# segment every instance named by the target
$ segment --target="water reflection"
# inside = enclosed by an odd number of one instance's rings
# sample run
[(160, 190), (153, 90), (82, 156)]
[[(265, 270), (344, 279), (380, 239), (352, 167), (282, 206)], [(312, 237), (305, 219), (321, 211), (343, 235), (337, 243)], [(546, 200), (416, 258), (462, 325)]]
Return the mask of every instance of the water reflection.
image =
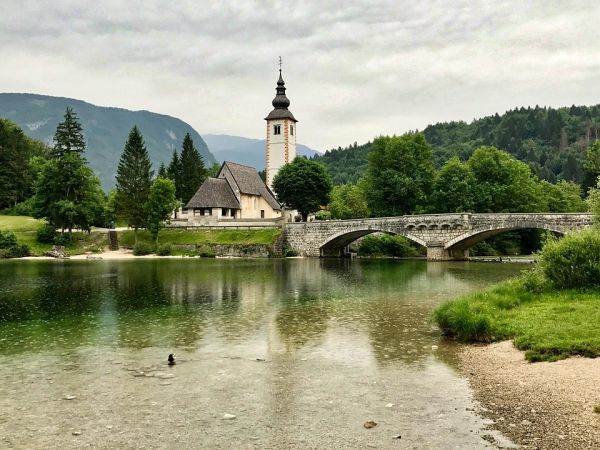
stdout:
[(371, 358), (383, 365), (396, 361), (419, 363), (431, 354), (431, 347), (438, 344), (439, 336), (429, 319), (432, 309), (445, 299), (506, 277), (518, 271), (516, 266), (458, 263), (430, 264), (420, 261), (347, 261), (310, 259), (306, 260), (163, 260), (79, 262), (17, 261), (0, 264), (0, 340), (2, 354), (49, 350), (73, 351), (81, 347), (101, 345), (135, 349), (154, 347), (182, 348), (219, 347), (251, 341), (262, 342), (270, 349), (285, 353), (313, 349), (332, 355), (348, 345), (358, 347), (347, 358)]

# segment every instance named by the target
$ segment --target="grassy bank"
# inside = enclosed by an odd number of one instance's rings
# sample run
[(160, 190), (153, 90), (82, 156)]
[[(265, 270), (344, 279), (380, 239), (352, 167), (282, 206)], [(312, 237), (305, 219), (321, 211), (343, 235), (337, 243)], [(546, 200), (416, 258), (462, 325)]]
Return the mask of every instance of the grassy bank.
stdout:
[(513, 339), (516, 347), (524, 351), (527, 359), (531, 361), (553, 361), (575, 355), (594, 357), (600, 356), (600, 292), (593, 290), (588, 291), (568, 290), (547, 290), (539, 292), (529, 290), (527, 276), (499, 284), (479, 293), (472, 294), (444, 304), (434, 312), (434, 317), (444, 333), (451, 335), (464, 342), (488, 342)]
[(34, 232), (45, 222), (28, 216), (8, 216), (0, 215), (0, 231), (25, 232)]
[[(14, 233), (17, 238), (18, 243), (27, 245), (32, 256), (42, 256), (53, 248), (53, 244), (43, 243), (38, 242), (37, 237), (37, 230), (46, 222), (26, 216), (8, 216), (0, 215), (0, 231), (9, 231)], [(102, 252), (108, 244), (107, 235), (105, 232), (94, 232), (90, 233), (80, 232), (73, 232), (71, 242), (64, 246), (67, 254), (72, 256), (89, 252)]]
[[(164, 229), (160, 231), (158, 240), (160, 245), (208, 245), (212, 244), (241, 245), (273, 245), (281, 233), (281, 229), (277, 228), (271, 228), (269, 229), (243, 230), (182, 230)], [(134, 231), (129, 231), (119, 232), (119, 244), (124, 247), (129, 248), (133, 248), (134, 244)], [(153, 242), (149, 232), (142, 230), (138, 232), (138, 241), (153, 245)]]
[[(94, 232), (90, 233), (78, 232), (73, 232), (71, 242), (65, 246), (65, 252), (71, 256), (82, 254), (87, 252), (98, 253), (103, 251), (108, 244), (107, 232)], [(52, 249), (53, 244), (38, 243), (35, 231), (31, 232), (15, 232), (19, 243), (27, 245), (31, 252), (31, 256), (42, 256), (47, 252)]]

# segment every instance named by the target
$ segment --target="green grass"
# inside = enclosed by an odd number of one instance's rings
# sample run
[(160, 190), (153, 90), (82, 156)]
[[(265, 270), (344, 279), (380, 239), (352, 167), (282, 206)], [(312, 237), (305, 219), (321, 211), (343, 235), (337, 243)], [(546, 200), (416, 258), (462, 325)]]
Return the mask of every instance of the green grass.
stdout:
[(444, 333), (455, 337), (463, 342), (488, 342), (513, 339), (516, 347), (524, 351), (527, 359), (531, 361), (553, 361), (566, 358), (572, 355), (579, 355), (590, 357), (600, 356), (600, 291), (557, 290), (545, 289), (537, 293), (527, 289), (523, 278), (517, 278), (494, 286), (482, 292), (472, 294), (444, 304), (434, 312), (434, 317)]
[[(65, 250), (68, 255), (72, 256), (89, 252), (97, 253), (103, 251), (108, 244), (108, 240), (107, 233), (103, 232), (94, 232), (90, 233), (74, 232), (72, 236), (72, 242), (65, 246)], [(43, 256), (44, 253), (52, 249), (53, 244), (44, 244), (37, 242), (35, 231), (15, 232), (19, 243), (27, 244), (30, 249), (32, 256)]]
[(32, 231), (34, 232), (45, 222), (42, 220), (34, 219), (33, 217), (25, 216), (8, 216), (0, 215), (0, 230), (3, 231), (24, 232)]
[[(272, 245), (280, 235), (281, 229), (270, 228), (271, 229), (243, 230), (180, 230), (164, 229), (160, 231), (158, 240), (160, 244), (183, 245), (202, 245), (217, 244), (250, 245)], [(119, 244), (124, 247), (129, 248), (133, 248), (134, 242), (134, 232), (130, 230), (119, 232)], [(151, 243), (152, 239), (149, 232), (142, 230), (138, 232), (138, 239), (141, 241)]]

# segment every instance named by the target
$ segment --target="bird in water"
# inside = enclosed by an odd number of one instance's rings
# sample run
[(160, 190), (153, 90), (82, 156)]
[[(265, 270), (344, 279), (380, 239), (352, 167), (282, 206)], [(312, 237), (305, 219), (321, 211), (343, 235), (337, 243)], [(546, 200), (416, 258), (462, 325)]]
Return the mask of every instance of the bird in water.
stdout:
[(175, 359), (175, 355), (171, 353), (168, 357), (168, 365), (175, 365), (176, 363)]

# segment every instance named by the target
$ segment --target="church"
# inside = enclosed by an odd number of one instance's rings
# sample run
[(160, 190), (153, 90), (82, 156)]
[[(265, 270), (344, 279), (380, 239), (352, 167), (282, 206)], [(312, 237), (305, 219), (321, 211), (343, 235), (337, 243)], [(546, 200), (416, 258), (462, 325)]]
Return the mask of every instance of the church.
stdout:
[(275, 97), (272, 102), (273, 109), (266, 118), (266, 185), (260, 177), (255, 168), (228, 161), (224, 162), (216, 178), (207, 178), (187, 204), (181, 209), (177, 222), (186, 221), (188, 226), (235, 225), (245, 221), (254, 222), (269, 222), (287, 220), (292, 220), (291, 213), (286, 215), (271, 189), (273, 180), (281, 167), (295, 159), (296, 151), (297, 120), (289, 109), (290, 101), (286, 95), (286, 90), (280, 65)]

